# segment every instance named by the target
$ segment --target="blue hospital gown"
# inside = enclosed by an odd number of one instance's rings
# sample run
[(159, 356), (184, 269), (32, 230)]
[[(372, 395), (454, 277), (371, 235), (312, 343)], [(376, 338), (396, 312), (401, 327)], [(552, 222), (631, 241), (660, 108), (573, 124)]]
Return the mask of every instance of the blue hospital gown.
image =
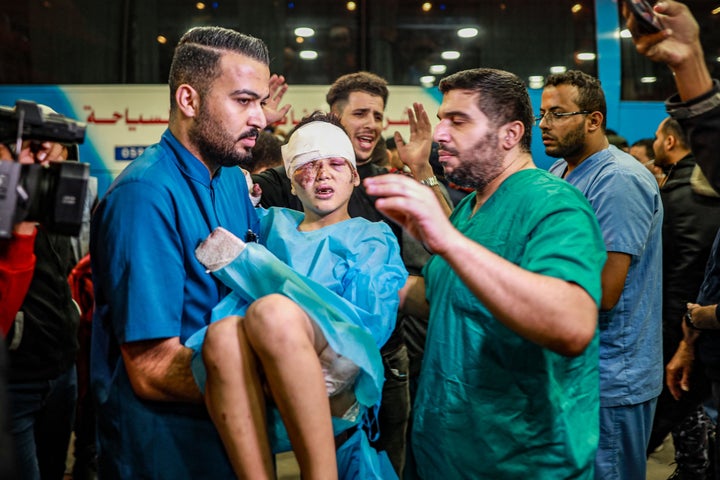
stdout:
[[(258, 238), (259, 244), (251, 243), (232, 263), (212, 273), (233, 290), (213, 311), (213, 321), (235, 314), (242, 315), (252, 301), (268, 294), (280, 293), (296, 301), (320, 327), (331, 348), (339, 354), (351, 360), (361, 369), (355, 385), (355, 395), (363, 411), (380, 404), (384, 371), (379, 349), (386, 342), (394, 328), (399, 302), (398, 292), (407, 279), (407, 272), (402, 262), (396, 238), (387, 224), (354, 218), (310, 232), (300, 232), (297, 228), (303, 218), (303, 213), (288, 209), (272, 208), (259, 211), (261, 222)], [(274, 451), (283, 451), (290, 447), (277, 412), (271, 412), (271, 439)], [(196, 357), (193, 369), (200, 384), (204, 383), (203, 370)], [(204, 331), (189, 340), (188, 345), (198, 351)], [(336, 434), (352, 425), (335, 419)]]

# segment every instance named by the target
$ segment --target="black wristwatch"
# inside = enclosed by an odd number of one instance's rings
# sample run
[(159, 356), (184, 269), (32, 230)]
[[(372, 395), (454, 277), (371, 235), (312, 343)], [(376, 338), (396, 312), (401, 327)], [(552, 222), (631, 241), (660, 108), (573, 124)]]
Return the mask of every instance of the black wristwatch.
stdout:
[(690, 310), (687, 310), (684, 316), (684, 321), (687, 326), (692, 329), (698, 330), (698, 327), (695, 326), (693, 322), (692, 313)]

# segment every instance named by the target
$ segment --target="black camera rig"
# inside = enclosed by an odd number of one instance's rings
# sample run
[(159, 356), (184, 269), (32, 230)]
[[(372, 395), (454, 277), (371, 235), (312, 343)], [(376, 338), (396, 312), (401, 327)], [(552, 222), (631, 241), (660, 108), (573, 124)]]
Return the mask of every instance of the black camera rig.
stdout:
[(0, 143), (15, 145), (14, 161), (0, 161), (0, 238), (10, 238), (14, 224), (23, 221), (36, 221), (52, 232), (67, 235), (77, 235), (81, 227), (89, 173), (89, 165), (72, 161), (51, 161), (48, 165), (34, 164), (22, 164), (16, 161), (24, 141), (55, 142), (73, 146), (83, 142), (85, 137), (85, 124), (75, 121), (57, 113), (45, 111), (38, 103), (18, 99), (14, 108), (0, 106)]

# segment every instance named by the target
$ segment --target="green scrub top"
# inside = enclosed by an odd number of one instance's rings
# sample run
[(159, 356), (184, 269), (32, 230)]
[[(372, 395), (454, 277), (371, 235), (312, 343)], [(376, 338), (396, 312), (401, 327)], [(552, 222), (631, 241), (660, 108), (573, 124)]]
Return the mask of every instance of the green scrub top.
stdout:
[[(521, 337), (496, 320), (464, 284), (442, 258), (434, 256), (425, 268), (427, 296), (431, 307), (428, 336), (415, 406), (413, 445), (421, 478), (531, 478), (535, 479), (592, 478), (594, 458), (598, 440), (598, 333), (585, 351), (575, 359), (559, 355)], [(533, 169), (518, 172), (509, 177), (473, 216), (475, 194), (471, 195), (458, 205), (451, 218), (453, 224), (465, 235), (497, 254), (526, 270), (576, 283), (586, 290), (598, 304), (601, 295), (600, 276), (606, 257), (602, 236), (594, 213), (583, 195), (572, 186), (542, 170)]]

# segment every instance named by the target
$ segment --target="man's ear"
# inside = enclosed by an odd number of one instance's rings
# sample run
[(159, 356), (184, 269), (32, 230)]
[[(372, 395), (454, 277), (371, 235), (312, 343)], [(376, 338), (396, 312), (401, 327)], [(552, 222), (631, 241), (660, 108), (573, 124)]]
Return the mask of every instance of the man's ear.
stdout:
[(603, 113), (595, 111), (587, 115), (588, 123), (588, 130), (591, 132), (601, 129), (604, 118)]
[(669, 134), (671, 135), (666, 135), (664, 142), (665, 146), (665, 150), (669, 151), (673, 149), (677, 144), (677, 138), (673, 135)]
[(330, 108), (330, 112), (334, 114), (339, 118), (342, 118), (343, 112), (347, 102), (346, 100), (337, 100)]
[(512, 121), (500, 127), (498, 134), (498, 138), (500, 139), (500, 144), (506, 151), (511, 149), (520, 142), (525, 132), (525, 128), (522, 122), (518, 121)]
[(200, 109), (200, 97), (197, 91), (191, 86), (187, 84), (181, 84), (178, 88), (175, 94), (175, 99), (179, 110), (187, 117), (195, 117), (198, 113)]

